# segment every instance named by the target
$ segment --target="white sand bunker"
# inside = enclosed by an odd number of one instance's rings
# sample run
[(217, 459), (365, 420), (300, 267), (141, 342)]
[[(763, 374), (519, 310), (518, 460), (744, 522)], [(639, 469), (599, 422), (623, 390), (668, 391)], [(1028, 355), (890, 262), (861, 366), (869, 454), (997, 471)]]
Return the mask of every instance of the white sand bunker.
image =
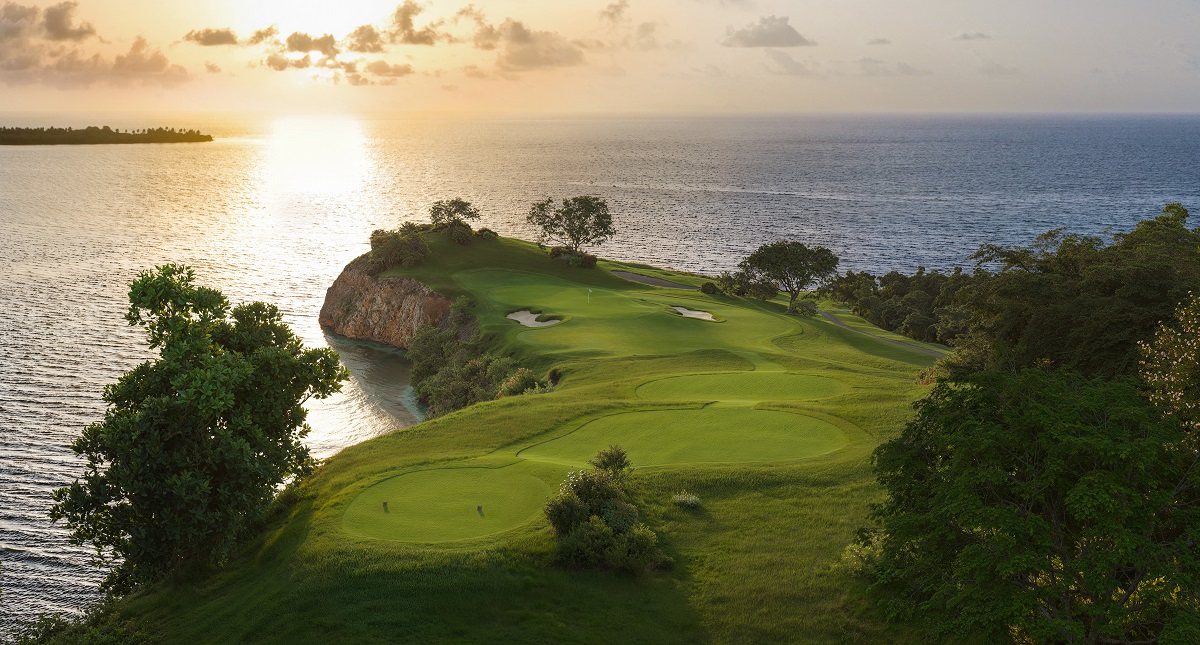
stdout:
[(521, 324), (528, 327), (542, 327), (554, 325), (563, 321), (555, 320), (538, 321), (539, 314), (535, 314), (528, 310), (521, 310), (507, 315), (506, 318), (516, 321)]
[(682, 315), (682, 316), (710, 321), (715, 321), (711, 313), (703, 311), (693, 310), (678, 306), (672, 308)]

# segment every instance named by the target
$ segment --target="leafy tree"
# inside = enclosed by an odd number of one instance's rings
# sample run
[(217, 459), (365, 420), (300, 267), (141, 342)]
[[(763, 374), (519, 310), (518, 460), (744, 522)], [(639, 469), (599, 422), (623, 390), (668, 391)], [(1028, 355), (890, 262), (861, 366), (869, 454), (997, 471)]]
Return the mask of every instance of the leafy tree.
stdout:
[(404, 226), (397, 230), (385, 230), (381, 229), (373, 231), (370, 238), (371, 249), (369, 259), (372, 266), (381, 271), (396, 267), (412, 268), (420, 264), (429, 255), (429, 247), (421, 235), (419, 230), (411, 226)]
[(1141, 344), (1142, 366), (1141, 374), (1150, 389), (1148, 395), (1153, 404), (1165, 413), (1178, 418), (1189, 428), (1193, 439), (1200, 442), (1200, 295), (1193, 295), (1180, 305), (1171, 322), (1160, 326), (1152, 342)]
[(554, 208), (554, 200), (549, 198), (533, 204), (526, 221), (540, 230), (539, 242), (544, 243), (548, 241), (568, 248), (572, 254), (578, 256), (582, 255), (582, 246), (602, 244), (613, 236), (615, 232), (607, 203), (602, 198), (593, 196), (579, 196), (562, 200), (562, 207)]
[(834, 275), (839, 260), (829, 249), (822, 247), (809, 247), (802, 243), (791, 241), (779, 241), (762, 245), (739, 264), (741, 271), (746, 274), (750, 283), (768, 283), (789, 294), (788, 314), (795, 313), (797, 300), (801, 292), (812, 286), (823, 282)]
[(135, 367), (105, 389), (105, 419), (86, 428), (71, 447), (89, 463), (82, 479), (55, 491), (51, 518), (67, 522), (74, 542), (93, 544), (102, 563), (115, 564), (104, 585), (119, 594), (186, 567), (218, 565), (266, 512), (279, 485), (311, 470), (312, 461), (302, 440), (309, 430), (303, 405), (309, 397), (324, 398), (338, 391), (348, 374), (331, 348), (306, 349), (283, 321), (278, 308), (260, 301), (231, 307), (219, 290), (193, 285), (194, 272), (186, 266), (168, 265), (140, 274), (131, 285), (126, 321), (145, 328), (150, 348), (158, 350), (159, 357)]
[(610, 445), (609, 447), (601, 451), (588, 462), (593, 468), (606, 472), (615, 481), (620, 482), (624, 481), (632, 465), (624, 449), (618, 445)]
[(449, 200), (438, 200), (430, 208), (430, 221), (438, 229), (455, 223), (467, 225), (468, 231), (470, 227), (468, 222), (478, 220), (482, 217), (479, 212), (471, 203), (460, 198), (456, 198)]
[(870, 539), (878, 550), (874, 571), (890, 608), (901, 615), (927, 615), (945, 634), (976, 634), (991, 640), (1048, 643), (1196, 642), (1200, 628), (1200, 502), (1197, 454), (1186, 442), (1186, 434), (1176, 419), (1164, 418), (1140, 395), (1133, 379), (1090, 380), (1074, 372), (1030, 370), (977, 373), (956, 383), (942, 382), (916, 406), (917, 415), (896, 439), (881, 445), (873, 455), (878, 478), (888, 496), (873, 512), (879, 527)]

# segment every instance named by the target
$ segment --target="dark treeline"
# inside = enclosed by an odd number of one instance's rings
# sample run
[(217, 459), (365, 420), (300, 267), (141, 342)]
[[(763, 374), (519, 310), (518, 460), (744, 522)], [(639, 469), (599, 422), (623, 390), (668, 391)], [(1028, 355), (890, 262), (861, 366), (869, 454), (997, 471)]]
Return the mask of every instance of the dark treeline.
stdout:
[(1158, 217), (1139, 222), (1133, 230), (1104, 237), (1065, 233), (1061, 228), (1047, 232), (1028, 246), (983, 245), (971, 258), (978, 263), (971, 274), (956, 268), (951, 274), (919, 269), (912, 276), (894, 272), (879, 277), (866, 272), (850, 272), (830, 282), (825, 290), (830, 297), (849, 304), (854, 312), (881, 327), (923, 341), (944, 343), (957, 348), (949, 366), (970, 369), (1009, 369), (1034, 366), (1071, 368), (1090, 376), (1110, 377), (1134, 372), (1138, 365), (1137, 343), (1151, 337), (1158, 322), (1168, 319), (1190, 291), (1200, 291), (1200, 229), (1187, 229), (1188, 212), (1181, 204), (1169, 204)]
[(108, 126), (99, 127), (91, 126), (83, 129), (63, 128), (24, 128), (0, 127), (0, 145), (78, 145), (101, 144), (166, 143), (209, 142), (213, 140), (211, 135), (203, 134), (196, 130), (177, 130), (173, 128), (152, 128), (129, 131), (114, 130)]

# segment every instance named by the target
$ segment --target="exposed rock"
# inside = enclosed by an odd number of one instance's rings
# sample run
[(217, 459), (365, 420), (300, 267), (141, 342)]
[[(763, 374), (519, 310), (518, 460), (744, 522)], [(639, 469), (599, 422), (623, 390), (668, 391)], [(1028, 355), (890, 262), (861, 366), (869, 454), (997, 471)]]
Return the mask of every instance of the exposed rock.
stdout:
[(368, 340), (404, 348), (417, 329), (426, 324), (441, 325), (447, 318), (452, 301), (434, 291), (422, 283), (410, 278), (377, 276), (369, 267), (367, 256), (363, 255), (348, 264), (327, 292), (319, 317), (320, 325), (331, 332), (354, 339)]

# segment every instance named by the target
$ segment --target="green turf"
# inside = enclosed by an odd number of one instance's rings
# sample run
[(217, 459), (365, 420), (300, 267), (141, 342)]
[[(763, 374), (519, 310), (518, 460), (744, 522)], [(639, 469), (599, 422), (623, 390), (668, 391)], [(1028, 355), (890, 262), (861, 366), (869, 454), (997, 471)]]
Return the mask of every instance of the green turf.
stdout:
[[(464, 248), (433, 234), (429, 259), (419, 267), (388, 272), (420, 279), (444, 295), (470, 297), (482, 328), (499, 348), (542, 373), (555, 366), (564, 376), (553, 392), (488, 401), (348, 448), (321, 465), (251, 544), (236, 553), (224, 572), (166, 583), (125, 600), (123, 612), (150, 623), (165, 643), (451, 643), (478, 642), (563, 643), (920, 643), (937, 642), (920, 624), (891, 625), (870, 602), (866, 583), (842, 567), (842, 557), (880, 495), (869, 466), (871, 450), (912, 416), (911, 402), (927, 391), (913, 379), (933, 356), (815, 318), (784, 316), (782, 304), (639, 285), (610, 275), (608, 266), (693, 285), (704, 278), (645, 266), (604, 263), (590, 271), (553, 261), (531, 244), (512, 239), (476, 240)], [(635, 465), (631, 498), (676, 563), (674, 569), (638, 577), (566, 570), (553, 565), (554, 535), (539, 510), (565, 474), (611, 443), (623, 443)], [(504, 315), (526, 307), (564, 321), (548, 328), (525, 328)], [(669, 308), (674, 305), (711, 312), (719, 324), (681, 317)], [(700, 496), (700, 510), (680, 509), (670, 501), (682, 489)]]
[[(527, 465), (519, 463), (499, 468), (445, 468), (419, 471), (390, 478), (366, 489), (355, 498), (344, 512), (343, 527), (350, 533), (373, 538), (414, 542), (438, 542), (471, 539), (506, 531), (529, 521), (538, 515), (553, 484), (535, 475)], [(385, 500), (388, 504), (387, 511), (382, 507)]]
[(815, 400), (834, 396), (846, 390), (847, 386), (839, 381), (827, 377), (771, 372), (751, 372), (745, 373), (688, 375), (672, 377), (649, 382), (637, 388), (637, 395), (643, 399), (665, 401), (762, 401)]
[(587, 423), (567, 435), (523, 450), (520, 454), (524, 458), (583, 465), (594, 454), (612, 444), (619, 444), (627, 450), (634, 466), (666, 466), (795, 460), (839, 450), (846, 442), (845, 434), (834, 425), (816, 418), (772, 410), (757, 410), (747, 407), (708, 407), (703, 409), (642, 411), (607, 416)]

